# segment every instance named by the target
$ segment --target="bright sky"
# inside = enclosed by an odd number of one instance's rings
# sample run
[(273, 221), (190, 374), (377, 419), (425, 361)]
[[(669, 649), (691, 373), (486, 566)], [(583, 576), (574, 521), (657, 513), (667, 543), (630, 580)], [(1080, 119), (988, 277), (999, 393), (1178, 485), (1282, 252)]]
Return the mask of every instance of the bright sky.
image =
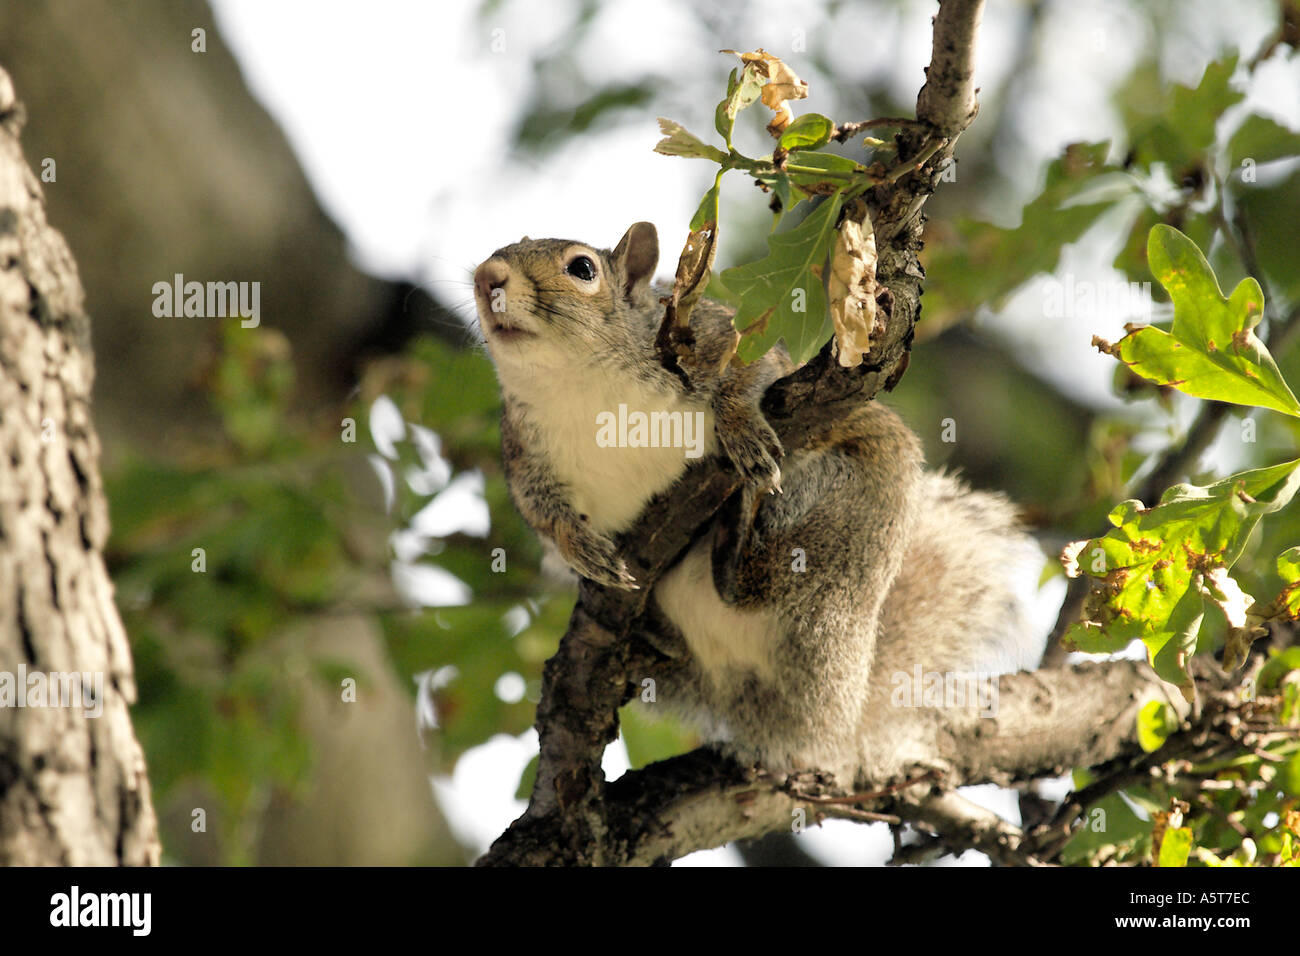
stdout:
[[(712, 111), (681, 100), (677, 83), (664, 82), (662, 95), (623, 124), (541, 157), (509, 155), (510, 133), (533, 77), (532, 64), (570, 30), (577, 3), (503, 0), (481, 21), (471, 1), (212, 0), (223, 36), (238, 58), (250, 87), (284, 129), (327, 211), (343, 227), (358, 264), (375, 274), (425, 283), (444, 303), (471, 314), (470, 272), (494, 249), (523, 236), (563, 236), (611, 246), (634, 220), (655, 221), (667, 248), (681, 234), (709, 180), (705, 165), (652, 153), (659, 132), (649, 116), (669, 115), (701, 135), (712, 133)], [(833, 75), (885, 75), (903, 102), (915, 96), (927, 60), (932, 2), (848, 6), (832, 30), (816, 9), (774, 0), (714, 8), (710, 15), (725, 42), (704, 31), (683, 1), (608, 0), (569, 66), (584, 83), (635, 82), (650, 74), (718, 90), (733, 63), (714, 52), (719, 46), (766, 49), (799, 62), (794, 44), (823, 47)], [(1043, 163), (1066, 142), (1107, 138), (1121, 129), (1107, 101), (1107, 90), (1154, 41), (1125, 0), (1050, 3), (1035, 76), (1019, 78), (1025, 99), (1015, 121), (1025, 147), (998, 158), (1025, 195), (1031, 194)], [(1031, 283), (997, 315), (980, 320), (993, 332), (1018, 342), (1023, 359), (1085, 401), (1110, 407), (1113, 362), (1088, 347), (1092, 332), (1118, 339), (1124, 317), (1084, 315), (1058, 323), (1043, 322), (1043, 288)], [(523, 809), (511, 796), (537, 741), (499, 738), (462, 759), (453, 779), (438, 782), (437, 794), (462, 839), (480, 849)], [(1177, 34), (1163, 58), (1167, 76), (1192, 84), (1228, 38), (1252, 48), (1269, 27), (1270, 0), (1180, 0)], [(992, 2), (985, 15), (976, 85), (999, 89), (1018, 37), (1020, 5)], [(844, 823), (808, 836), (810, 849), (835, 862), (858, 863), (888, 854), (886, 831)], [(1284, 121), (1300, 127), (1300, 81), (1292, 68), (1264, 76), (1250, 96)], [(1101, 229), (1066, 254), (1066, 269), (1080, 277), (1108, 278), (1112, 238)], [(814, 90), (808, 108), (836, 116), (835, 83), (799, 68)], [(733, 175), (722, 203), (747, 202), (748, 183)], [(1015, 807), (997, 793), (980, 798), (1015, 819)], [(691, 863), (735, 862), (730, 850), (691, 859)], [(627, 767), (621, 744), (610, 750), (610, 771)]]

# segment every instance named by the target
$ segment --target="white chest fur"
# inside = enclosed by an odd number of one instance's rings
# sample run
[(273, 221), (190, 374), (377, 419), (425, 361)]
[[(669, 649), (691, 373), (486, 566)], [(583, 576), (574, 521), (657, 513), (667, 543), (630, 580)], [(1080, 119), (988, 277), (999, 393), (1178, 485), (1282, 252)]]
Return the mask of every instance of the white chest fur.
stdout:
[[(624, 531), (638, 516), (649, 499), (675, 482), (692, 460), (717, 451), (713, 414), (705, 404), (687, 402), (680, 394), (656, 391), (637, 381), (615, 381), (608, 373), (574, 373), (554, 377), (528, 376), (505, 385), (514, 397), (528, 406), (527, 418), (545, 443), (546, 457), (557, 478), (568, 488), (572, 505), (600, 533)], [(724, 604), (713, 586), (710, 543), (707, 535), (655, 586), (658, 604), (681, 632), (703, 672), (721, 677), (726, 672), (751, 672), (770, 679), (774, 670), (773, 649), (781, 637), (779, 622), (768, 612), (741, 611)], [(646, 431), (638, 435), (634, 423), (638, 413), (645, 415)], [(682, 441), (663, 440), (676, 434)], [(658, 434), (657, 446), (648, 442)]]
[(536, 380), (530, 388), (513, 390), (528, 407), (527, 420), (539, 431), (546, 448), (546, 457), (557, 478), (569, 489), (573, 508), (587, 516), (594, 530), (604, 533), (620, 531), (631, 525), (651, 496), (669, 487), (692, 461), (713, 453), (717, 446), (712, 412), (702, 403), (686, 401), (680, 394), (656, 391), (641, 383), (623, 380), (613, 385), (607, 373), (588, 374), (576, 373), (544, 384)]
[(774, 679), (774, 649), (782, 638), (781, 624), (771, 612), (742, 610), (724, 604), (713, 585), (710, 536), (706, 535), (656, 584), (655, 593), (660, 607), (681, 632), (701, 670), (706, 674), (725, 681), (727, 672), (753, 673), (761, 678)]

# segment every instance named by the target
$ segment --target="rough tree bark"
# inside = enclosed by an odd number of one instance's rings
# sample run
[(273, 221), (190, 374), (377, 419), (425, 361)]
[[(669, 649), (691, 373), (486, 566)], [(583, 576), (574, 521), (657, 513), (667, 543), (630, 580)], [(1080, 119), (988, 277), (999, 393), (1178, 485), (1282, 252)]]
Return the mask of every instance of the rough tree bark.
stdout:
[[(24, 160), (18, 138), (24, 115), (8, 75), (0, 68), (0, 683), (0, 710), (0, 865), (157, 865), (161, 849), (142, 752), (127, 712), (135, 697), (131, 655), (101, 554), (107, 535), (107, 509), (98, 468), (100, 446), (89, 414), (93, 366), (82, 290), (73, 258), (62, 236), (47, 224), (40, 185)], [(87, 707), (84, 696), (55, 707), (52, 696), (31, 697), (22, 674), (89, 674), (91, 688), (103, 689), (99, 703)]]
[[(956, 787), (984, 782), (1015, 783), (1077, 766), (1129, 761), (1137, 750), (1133, 734), (1135, 710), (1154, 696), (1185, 710), (1147, 667), (1129, 662), (1048, 670), (1002, 678), (998, 718), (990, 723), (961, 712), (945, 712), (929, 727), (934, 757), (916, 771), (924, 780), (905, 787), (898, 781), (878, 781), (879, 791), (870, 795), (835, 795), (817, 773), (777, 779), (759, 769), (730, 766), (707, 749), (653, 765), (607, 786), (599, 765), (605, 747), (617, 734), (617, 708), (630, 697), (654, 652), (634, 637), (650, 586), (635, 592), (614, 591), (583, 581), (566, 636), (545, 669), (537, 722), (542, 748), (530, 806), (480, 861), (480, 865), (626, 865), (665, 863), (692, 851), (788, 828), (796, 808), (817, 816), (908, 821), (936, 835), (950, 851), (974, 846), (1005, 862), (1035, 862), (1033, 853), (1059, 836), (1051, 825), (1035, 832), (1033, 840), (955, 793)], [(903, 373), (920, 307), (922, 206), (936, 188), (957, 139), (978, 112), (973, 76), (975, 40), (984, 0), (942, 0), (934, 23), (932, 57), (917, 103), (917, 120), (897, 136), (899, 162), (929, 156), (912, 171), (867, 196), (879, 249), (878, 280), (892, 295), (887, 331), (857, 369), (840, 369), (827, 348), (806, 366), (770, 387), (761, 406), (787, 449), (798, 447), (813, 427), (891, 387)], [(691, 469), (680, 482), (652, 504), (621, 541), (637, 580), (653, 584), (740, 483), (716, 458)]]

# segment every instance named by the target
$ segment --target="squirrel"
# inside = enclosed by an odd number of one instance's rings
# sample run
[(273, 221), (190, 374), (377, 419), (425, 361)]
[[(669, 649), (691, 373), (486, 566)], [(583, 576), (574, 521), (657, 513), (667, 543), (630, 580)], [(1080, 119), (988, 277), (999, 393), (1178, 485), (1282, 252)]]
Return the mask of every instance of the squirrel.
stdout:
[(922, 756), (926, 714), (899, 701), (915, 679), (1033, 668), (1041, 657), (1043, 638), (1031, 635), (1013, 585), (1014, 572), (1041, 555), (1003, 495), (973, 491), (951, 475), (924, 471), (920, 441), (895, 412), (876, 400), (865, 402), (787, 455), (758, 406), (766, 388), (795, 367), (780, 344), (749, 365), (727, 362), (734, 331), (730, 308), (702, 297), (690, 315), (697, 361), (690, 383), (664, 366), (655, 342), (664, 308), (652, 283), (660, 252), (653, 223), (633, 224), (612, 251), (569, 240), (525, 238), (495, 251), (473, 274), (479, 326), (502, 387), (502, 462), (511, 497), (527, 523), (581, 576), (612, 587), (638, 587), (619, 552), (618, 536), (633, 524), (647, 503), (683, 476), (694, 457), (723, 454), (744, 478), (748, 499), (736, 494), (687, 552), (655, 584), (637, 631), (666, 655), (654, 694), (733, 758), (775, 772), (825, 770), (846, 782), (896, 775)]

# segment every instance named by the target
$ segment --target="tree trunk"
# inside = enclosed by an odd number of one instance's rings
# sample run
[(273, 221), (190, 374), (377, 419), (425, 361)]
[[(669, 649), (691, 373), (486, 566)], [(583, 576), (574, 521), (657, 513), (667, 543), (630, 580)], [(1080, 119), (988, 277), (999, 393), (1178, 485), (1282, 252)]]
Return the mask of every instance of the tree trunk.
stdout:
[(102, 556), (108, 528), (107, 508), (98, 467), (100, 446), (89, 414), (93, 364), (81, 285), (73, 258), (62, 236), (47, 224), (41, 187), (24, 160), (18, 140), (23, 115), (8, 74), (0, 68), (0, 865), (156, 865), (160, 848), (142, 752), (127, 711), (135, 696), (131, 656)]

